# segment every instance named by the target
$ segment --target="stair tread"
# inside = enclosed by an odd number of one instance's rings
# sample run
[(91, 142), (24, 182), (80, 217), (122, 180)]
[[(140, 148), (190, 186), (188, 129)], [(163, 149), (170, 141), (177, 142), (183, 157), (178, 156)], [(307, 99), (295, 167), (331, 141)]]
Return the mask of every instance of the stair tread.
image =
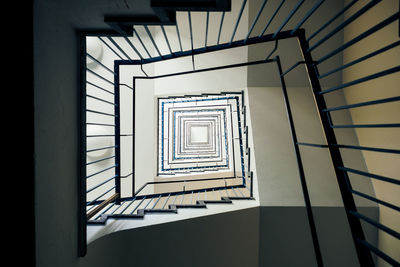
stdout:
[(169, 204), (167, 209), (138, 209), (137, 214), (102, 214), (98, 220), (90, 220), (86, 223), (89, 225), (103, 225), (107, 222), (108, 218), (119, 219), (143, 219), (146, 213), (178, 213), (178, 209), (181, 208), (187, 209), (188, 208), (207, 208), (207, 204), (233, 204), (232, 200), (254, 200), (254, 197), (221, 197), (221, 200), (197, 200), (195, 204)]

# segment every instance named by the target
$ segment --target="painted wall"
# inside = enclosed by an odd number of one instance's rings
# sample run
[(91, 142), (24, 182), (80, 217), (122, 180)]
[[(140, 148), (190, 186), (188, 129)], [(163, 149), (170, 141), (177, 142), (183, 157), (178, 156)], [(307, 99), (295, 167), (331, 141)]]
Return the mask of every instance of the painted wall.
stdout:
[[(136, 114), (135, 123), (135, 132), (136, 136), (135, 143), (135, 191), (136, 191), (147, 182), (153, 181), (156, 174), (156, 167), (157, 169), (156, 160), (157, 155), (154, 148), (157, 144), (153, 141), (156, 139), (156, 134), (154, 128), (157, 122), (154, 116), (154, 109), (156, 109), (156, 105), (154, 101), (154, 84), (152, 81), (142, 80), (137, 82), (136, 87), (136, 99), (135, 110)], [(146, 188), (150, 194), (153, 189), (151, 185)], [(130, 158), (130, 155), (126, 155), (127, 158)]]
[[(391, 97), (400, 96), (400, 76), (398, 72), (387, 76), (349, 87), (344, 90), (344, 95), (348, 104), (358, 103)], [(387, 26), (344, 51), (343, 62), (347, 63), (392, 43), (399, 40), (398, 20)], [(344, 70), (342, 75), (344, 83), (399, 65), (400, 47), (397, 47)], [(354, 124), (395, 123), (399, 123), (400, 102), (390, 103), (351, 109), (351, 117)], [(344, 32), (344, 40), (348, 41), (390, 16), (399, 10), (399, 2), (395, 0), (382, 1), (382, 2), (347, 27)], [(375, 128), (367, 129), (357, 128), (356, 132), (360, 145), (363, 146), (398, 149), (400, 148), (400, 128), (391, 128), (379, 129)], [(400, 180), (400, 155), (362, 151), (367, 166), (368, 172)], [(399, 206), (400, 202), (400, 196), (397, 186), (377, 180), (371, 178), (377, 198)], [(390, 256), (400, 262), (400, 241), (379, 230), (379, 247)], [(380, 205), (380, 222), (400, 233), (400, 213)], [(351, 16), (359, 5), (345, 14), (347, 18)], [(381, 260), (378, 266), (390, 266)]]
[[(260, 251), (259, 258), (260, 266), (317, 266), (311, 235), (308, 225), (308, 220), (305, 208), (300, 206), (262, 206), (260, 209)], [(318, 206), (313, 208), (313, 213), (317, 228), (318, 239), (323, 260), (324, 266), (359, 266), (344, 209), (340, 207), (329, 206), (331, 207)], [(366, 207), (361, 207), (359, 211), (371, 217), (378, 218), (378, 213), (377, 209)], [(377, 237), (375, 229), (366, 226), (364, 229), (367, 237), (375, 243), (377, 242)]]
[(79, 98), (78, 90), (79, 86), (78, 73), (78, 40), (74, 29), (71, 25), (71, 14), (65, 14), (67, 3), (56, 3), (41, 1), (34, 4), (34, 91), (35, 133), (35, 208), (36, 230), (36, 248), (37, 266), (67, 266), (71, 262), (75, 261), (77, 256), (78, 232), (77, 216), (78, 198), (78, 130)]
[[(248, 89), (254, 143), (254, 147), (260, 202), (260, 251), (266, 251), (260, 257), (260, 266), (268, 266), (279, 262), (292, 267), (294, 258), (299, 266), (316, 266), (315, 259), (304, 201), (299, 178), (296, 160), (281, 89), (277, 87), (252, 87)], [(358, 266), (357, 260), (340, 194), (328, 151), (325, 149), (304, 147), (300, 150), (306, 177), (324, 263), (328, 266)], [(324, 143), (324, 140), (310, 90), (304, 87), (289, 87), (288, 92), (292, 107), (298, 139), (304, 142)], [(378, 219), (378, 211), (376, 206), (365, 200), (355, 198), (356, 202), (360, 210), (372, 218)], [(361, 191), (374, 195), (373, 189), (370, 182), (360, 179), (352, 180), (353, 187)], [(365, 164), (360, 154), (344, 154), (346, 162), (365, 170)], [(377, 244), (377, 231), (365, 224), (363, 227), (369, 241)], [(343, 136), (348, 141), (354, 141), (354, 135)], [(299, 252), (299, 258), (291, 257), (293, 251)], [(292, 240), (289, 245), (286, 240)], [(301, 244), (295, 240), (302, 240)], [(338, 253), (343, 256), (337, 258)]]
[[(290, 130), (281, 88), (277, 87), (248, 87), (250, 105), (249, 106), (252, 122), (255, 154), (259, 181), (260, 201), (262, 206), (303, 206), (304, 204)], [(310, 193), (312, 204), (318, 206), (342, 206), (342, 201), (328, 151), (324, 149), (308, 147), (301, 147), (301, 154)], [(288, 90), (298, 141), (323, 144), (324, 139), (310, 89), (305, 87), (290, 87)], [(365, 171), (365, 164), (360, 153), (344, 153), (344, 161)], [(370, 182), (358, 179), (353, 181), (353, 186), (373, 196), (374, 192)], [(340, 137), (352, 143), (357, 141), (354, 135), (348, 134)], [(361, 199), (356, 199), (359, 206), (372, 206), (368, 201)]]
[(174, 222), (121, 231), (105, 236), (88, 246), (88, 256), (72, 263), (58, 266), (77, 266), (81, 267), (96, 266), (100, 267), (119, 266), (177, 266), (181, 267), (192, 266), (209, 266), (213, 267), (230, 266), (240, 267), (244, 266), (255, 267), (259, 266), (258, 262), (259, 226), (259, 208), (241, 210)]

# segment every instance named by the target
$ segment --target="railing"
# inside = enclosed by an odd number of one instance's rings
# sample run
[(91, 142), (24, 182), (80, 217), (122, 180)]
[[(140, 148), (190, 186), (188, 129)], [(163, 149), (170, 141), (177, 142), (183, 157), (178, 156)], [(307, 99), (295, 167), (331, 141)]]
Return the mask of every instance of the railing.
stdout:
[[(397, 259), (367, 241), (361, 226), (362, 221), (399, 240), (400, 234), (393, 227), (374, 220), (357, 211), (354, 195), (374, 202), (396, 212), (400, 211), (397, 205), (353, 189), (348, 174), (353, 174), (387, 183), (397, 187), (400, 183), (398, 179), (349, 167), (343, 161), (341, 150), (348, 149), (398, 155), (400, 150), (396, 149), (338, 143), (335, 130), (344, 129), (397, 129), (400, 124), (395, 122), (366, 124), (350, 124), (346, 125), (336, 124), (332, 121), (331, 113), (341, 110), (351, 110), (356, 108), (373, 106), (380, 107), (390, 104), (397, 103), (400, 99), (398, 95), (334, 107), (327, 107), (326, 98), (330, 93), (344, 90), (347, 88), (398, 73), (400, 69), (398, 65), (325, 89), (320, 84), (330, 75), (346, 70), (370, 59), (398, 49), (400, 42), (395, 40), (358, 58), (320, 74), (318, 67), (335, 56), (340, 55), (347, 49), (373, 35), (386, 27), (399, 21), (399, 12), (393, 10), (392, 14), (360, 34), (327, 52), (317, 60), (312, 59), (320, 47), (345, 30), (367, 13), (377, 7), (385, 1), (371, 0), (366, 3), (356, 0), (346, 3), (343, 8), (330, 17), (315, 31), (307, 35), (301, 27), (305, 25), (328, 1), (319, 0), (309, 7), (302, 9), (307, 1), (301, 0), (296, 2), (282, 0), (274, 7), (271, 15), (264, 20), (263, 13), (269, 5), (267, 0), (262, 2), (248, 31), (242, 39), (234, 40), (238, 35), (237, 31), (245, 7), (248, 2), (244, 0), (239, 8), (230, 40), (221, 44), (221, 31), (229, 13), (222, 11), (218, 25), (210, 26), (210, 12), (206, 12), (204, 47), (194, 49), (191, 11), (187, 12), (190, 35), (190, 50), (183, 50), (182, 41), (179, 26), (187, 22), (178, 21), (174, 26), (179, 43), (179, 49), (174, 49), (162, 23), (159, 25), (168, 48), (167, 52), (163, 53), (147, 26), (143, 27), (144, 31), (139, 35), (138, 25), (133, 27), (135, 44), (125, 36), (122, 37), (136, 54), (132, 56), (123, 50), (117, 41), (111, 37), (106, 37), (124, 57), (118, 54), (111, 45), (102, 40), (117, 57), (113, 73), (112, 69), (100, 64), (107, 72), (111, 72), (115, 77), (121, 64), (139, 65), (144, 75), (140, 79), (150, 79), (217, 70), (228, 67), (241, 67), (273, 62), (278, 65), (286, 107), (299, 169), (299, 174), (307, 211), (318, 266), (323, 266), (323, 260), (314, 219), (301, 157), (300, 146), (306, 146), (329, 150), (343, 201), (357, 254), (361, 266), (376, 266), (371, 252), (384, 261), (394, 266), (400, 266)], [(305, 66), (327, 144), (304, 143), (298, 140), (291, 113), (289, 97), (286, 92), (285, 79), (290, 72), (301, 65)], [(227, 189), (226, 183), (221, 188), (197, 189), (190, 191), (169, 192), (152, 195), (150, 200), (144, 195), (123, 200), (122, 206), (112, 202), (114, 198), (119, 199), (118, 191), (119, 183), (115, 182), (115, 186), (109, 188), (111, 196), (103, 202), (104, 209), (96, 219), (104, 218), (108, 211), (121, 217), (128, 212), (132, 214), (141, 208), (144, 212), (149, 206), (153, 210), (162, 204), (162, 210), (169, 205), (183, 204), (185, 196), (190, 197), (204, 189), (206, 194), (210, 192), (221, 192)], [(264, 60), (254, 61), (204, 69), (195, 69), (195, 55), (262, 43), (275, 42), (275, 46)], [(149, 78), (142, 65), (189, 56), (192, 60), (192, 70), (176, 74), (170, 73)], [(297, 37), (303, 58), (283, 72), (279, 57), (273, 58), (278, 49), (279, 40)], [(115, 170), (116, 175), (97, 187), (102, 186), (110, 181), (115, 181), (122, 175), (118, 171), (120, 158), (116, 155), (101, 160), (115, 159), (114, 165), (107, 167)], [(219, 29), (216, 44), (210, 46), (208, 35), (211, 28)], [(107, 104), (118, 106), (116, 94), (91, 82), (88, 85), (114, 95), (114, 100)], [(118, 78), (113, 82), (90, 71), (89, 72), (119, 90)], [(110, 113), (90, 109), (86, 111), (102, 115), (117, 118), (118, 112)], [(107, 147), (90, 149), (94, 151), (120, 148), (117, 139), (114, 144)], [(266, 20), (260, 33), (255, 34), (256, 24)], [(151, 46), (155, 49), (156, 55), (152, 56), (146, 40), (150, 41)], [(289, 14), (281, 14), (282, 7), (289, 7)], [(112, 134), (116, 139), (121, 136), (116, 128)], [(293, 21), (300, 10), (303, 14), (296, 22)], [(246, 155), (250, 155), (250, 150), (246, 142)], [(116, 124), (103, 124), (111, 127), (118, 128)], [(247, 125), (244, 125), (242, 131), (248, 133)], [(252, 179), (252, 172), (249, 171), (246, 177)], [(341, 21), (341, 17), (356, 9)], [(274, 29), (270, 29), (273, 23), (279, 25)], [(81, 104), (86, 108), (86, 98)], [(94, 198), (91, 204), (97, 203), (98, 199)], [(250, 157), (246, 165), (250, 169)], [(124, 22), (115, 22), (125, 27)], [(105, 169), (97, 171), (102, 173), (109, 170)], [(193, 204), (193, 199), (187, 203)], [(320, 37), (325, 31), (329, 32)], [(235, 192), (232, 187), (231, 195)], [(86, 118), (81, 119), (86, 123)], [(82, 144), (86, 145), (85, 139)], [(92, 99), (101, 100), (87, 96)]]
[[(120, 190), (119, 186), (120, 172), (120, 147), (119, 92), (115, 88), (114, 82), (105, 75), (86, 67), (85, 69), (86, 75), (85, 94), (81, 97), (84, 102), (85, 112), (83, 118), (82, 129), (85, 147), (85, 152), (82, 156), (84, 164), (86, 203), (88, 205), (110, 195), (115, 195), (119, 196)], [(114, 72), (108, 67), (103, 64), (97, 64), (104, 70), (114, 75)], [(86, 57), (97, 62), (97, 61), (91, 54), (86, 54)], [(95, 165), (99, 163), (106, 164), (108, 166), (99, 168)], [(102, 127), (103, 132), (96, 132), (97, 127)], [(107, 145), (97, 146), (98, 140)], [(90, 157), (96, 153), (105, 156), (95, 157)]]
[(126, 219), (143, 218), (146, 213), (177, 213), (177, 209), (182, 208), (207, 208), (206, 204), (231, 204), (233, 200), (253, 200), (252, 194), (241, 184), (235, 185), (226, 185), (225, 185), (203, 189), (191, 189), (183, 191), (159, 193), (140, 195), (133, 197), (124, 199), (120, 205), (118, 205), (113, 201), (103, 202), (100, 212), (99, 210), (88, 223), (92, 225), (105, 224), (109, 218), (122, 218)]
[[(348, 174), (353, 173), (368, 178), (379, 179), (395, 186), (400, 184), (399, 180), (347, 167), (341, 155), (341, 149), (350, 149), (382, 153), (399, 154), (400, 150), (394, 149), (342, 144), (338, 143), (334, 129), (383, 128), (393, 128), (400, 127), (399, 123), (350, 124), (342, 125), (332, 123), (331, 112), (375, 105), (381, 107), (386, 103), (392, 103), (400, 100), (399, 96), (390, 97), (353, 104), (327, 108), (324, 95), (375, 79), (399, 72), (400, 67), (396, 66), (361, 78), (326, 89), (321, 89), (320, 80), (332, 74), (350, 67), (397, 47), (400, 43), (396, 41), (336, 68), (320, 75), (318, 69), (318, 65), (387, 26), (399, 20), (399, 11), (395, 13), (332, 51), (328, 52), (318, 60), (314, 61), (311, 55), (312, 51), (331, 38), (338, 32), (345, 29), (350, 23), (356, 20), (363, 14), (381, 1), (371, 1), (352, 15), (310, 47), (308, 42), (352, 6), (357, 1), (352, 1), (331, 19), (307, 39), (304, 30), (297, 30), (299, 44), (304, 60), (296, 63), (283, 72), (277, 59), (290, 124), (292, 131), (294, 147), (296, 152), (305, 201), (309, 203), (309, 199), (299, 150), (299, 146), (308, 146), (318, 148), (329, 149), (332, 161), (334, 166), (348, 219), (359, 260), (361, 266), (375, 266), (371, 252), (386, 262), (394, 266), (399, 266), (399, 262), (391, 256), (367, 241), (361, 225), (362, 221), (399, 240), (400, 234), (392, 228), (364, 215), (357, 210), (353, 195), (366, 199), (398, 212), (400, 211), (398, 206), (356, 190), (352, 188)], [(285, 87), (284, 76), (301, 64), (305, 65), (319, 113), (327, 144), (318, 144), (298, 142), (291, 116), (290, 106)], [(311, 231), (314, 243), (318, 265), (322, 267), (322, 260), (319, 250), (318, 239), (316, 235), (315, 225), (310, 204), (306, 204), (308, 212)]]
[[(171, 197), (178, 198), (179, 196), (181, 200), (179, 208), (196, 207), (202, 207), (208, 203), (231, 203), (231, 199), (253, 199), (253, 176), (250, 166), (250, 150), (248, 142), (248, 127), (245, 120), (246, 115), (244, 101), (244, 96), (243, 92), (224, 92), (220, 94), (214, 94), (190, 95), (175, 97), (168, 97), (164, 99), (167, 101), (173, 99), (186, 102), (193, 101), (228, 100), (232, 99), (235, 100), (235, 108), (230, 115), (231, 119), (233, 114), (238, 117), (236, 123), (231, 120), (232, 134), (229, 143), (238, 147), (239, 151), (232, 150), (233, 171), (230, 172), (232, 176), (211, 178), (191, 177), (187, 176), (195, 174), (191, 168), (186, 168), (179, 173), (187, 175), (182, 177), (169, 177), (168, 180), (148, 182), (144, 184), (130, 197), (121, 197), (118, 192), (105, 199), (105, 197), (111, 190), (105, 192), (95, 199), (87, 203), (88, 206), (87, 213), (88, 224), (104, 224), (108, 218), (127, 218), (130, 216), (133, 218), (142, 218), (146, 212), (176, 212), (176, 206), (174, 202), (169, 201)], [(238, 157), (241, 163), (237, 164), (235, 158), (236, 153), (240, 153)], [(142, 202), (147, 202), (147, 206), (141, 206)], [(158, 207), (158, 202), (163, 203), (162, 207)], [(116, 198), (119, 198), (121, 202), (117, 204)], [(119, 208), (119, 205), (124, 206), (125, 208)], [(133, 210), (129, 208), (137, 206)], [(210, 170), (206, 169), (204, 171), (210, 172)], [(190, 196), (191, 201), (187, 202)], [(175, 172), (170, 174), (175, 176)], [(226, 195), (221, 193), (226, 191)], [(202, 201), (199, 206), (198, 201)], [(236, 138), (233, 132), (236, 132)], [(182, 201), (186, 198), (185, 202)]]
[(300, 151), (299, 144), (297, 140), (297, 136), (293, 117), (290, 105), (289, 98), (287, 91), (283, 73), (279, 57), (276, 58), (277, 65), (281, 82), (282, 90), (289, 123), (292, 139), (296, 156), (297, 163), (303, 195), (306, 207), (308, 219), (312, 237), (313, 243), (316, 259), (318, 266), (323, 266), (323, 262), (315, 223), (313, 214), (312, 209), (311, 201), (309, 195), (306, 179)]

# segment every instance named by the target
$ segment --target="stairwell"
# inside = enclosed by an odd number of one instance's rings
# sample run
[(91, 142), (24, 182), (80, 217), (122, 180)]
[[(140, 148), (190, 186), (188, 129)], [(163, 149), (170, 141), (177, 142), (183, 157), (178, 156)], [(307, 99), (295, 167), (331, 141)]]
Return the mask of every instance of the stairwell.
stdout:
[[(250, 120), (249, 114), (246, 114), (245, 95), (244, 91), (231, 92), (194, 94), (182, 96), (157, 97), (158, 107), (158, 162), (159, 173), (157, 177), (142, 185), (135, 193), (133, 197), (123, 197), (120, 205), (116, 205), (112, 195), (111, 200), (100, 206), (98, 201), (93, 202), (87, 207), (88, 217), (88, 242), (90, 243), (96, 239), (115, 230), (128, 229), (198, 217), (254, 207), (260, 204), (254, 196), (258, 195), (254, 180), (255, 175), (251, 167), (251, 151), (250, 147), (251, 131), (248, 124)], [(175, 152), (172, 147), (176, 140), (186, 141), (185, 130), (174, 124), (168, 127), (169, 118), (164, 118), (161, 114), (169, 114), (168, 105), (176, 112), (190, 115), (181, 117), (180, 120), (189, 120), (193, 125), (189, 126), (203, 125), (214, 117), (213, 126), (206, 129), (214, 136), (209, 136), (210, 142), (214, 148), (212, 154), (197, 154), (196, 149), (185, 159), (178, 159), (178, 163), (171, 163), (175, 170), (164, 169), (162, 155)], [(173, 138), (163, 137), (174, 132), (183, 132), (182, 138), (176, 133)], [(181, 213), (183, 209), (195, 209), (188, 212)], [(181, 158), (187, 154), (179, 154)], [(163, 151), (164, 147), (170, 151)]]
[[(343, 3), (332, 1), (261, 1), (232, 1), (232, 6), (219, 5), (227, 1), (218, 1), (211, 11), (188, 5), (178, 11), (157, 1), (126, 2), (113, 4), (100, 2), (91, 19), (85, 20), (85, 3), (53, 5), (40, 1), (35, 10), (37, 32), (36, 65), (47, 71), (48, 80), (35, 74), (35, 88), (37, 167), (37, 262), (42, 266), (124, 266), (133, 262), (129, 255), (141, 266), (322, 266), (322, 262), (327, 266), (397, 266), (398, 231), (394, 212), (398, 210), (397, 198), (385, 191), (375, 179), (396, 186), (398, 182), (393, 161), (388, 156), (389, 173), (371, 167), (369, 152), (396, 155), (400, 152), (392, 141), (370, 145), (361, 133), (371, 128), (397, 130), (399, 123), (353, 122), (356, 115), (354, 108), (379, 105), (399, 101), (397, 90), (373, 100), (358, 99), (357, 103), (347, 103), (354, 95), (347, 93), (357, 85), (378, 81), (379, 88), (398, 77), (398, 63), (388, 59), (381, 63), (383, 70), (366, 71), (355, 77), (347, 68), (381, 54), (398, 53), (397, 31), (393, 31), (399, 17), (393, 1), (354, 1)], [(166, 171), (154, 160), (160, 156), (156, 98), (194, 99), (219, 95), (225, 91), (229, 94), (243, 91), (241, 100), (245, 108), (237, 111), (247, 122), (248, 128), (237, 126), (243, 138), (233, 136), (243, 146), (239, 167), (248, 171), (220, 170), (197, 163), (200, 173), (185, 165), (180, 171)], [(353, 60), (349, 54), (341, 52), (357, 43), (374, 43), (366, 37), (390, 26), (390, 33), (376, 41), (379, 49), (345, 64), (342, 54)], [(187, 132), (199, 137), (187, 142), (187, 151), (207, 143), (204, 129), (216, 123), (207, 117), (204, 124), (187, 120)], [(97, 38), (103, 48), (104, 55), (85, 54), (88, 39)], [(142, 11), (144, 15), (110, 16), (100, 11), (109, 6), (107, 14), (121, 14), (121, 9)], [(370, 25), (361, 20), (377, 10), (383, 20)], [(80, 110), (80, 134), (72, 134), (77, 118), (73, 106), (84, 108)], [(77, 40), (76, 29), (81, 30), (80, 63), (74, 57)], [(64, 88), (73, 88), (80, 83), (80, 104), (75, 94)], [(367, 31), (355, 36), (352, 31), (364, 22)], [(151, 143), (132, 141), (141, 135), (149, 137)], [(80, 167), (77, 162), (76, 140), (80, 142)], [(75, 73), (78, 64), (81, 68), (81, 78)], [(181, 257), (169, 257), (178, 250)], [(293, 115), (294, 125), (286, 119)], [(56, 233), (61, 237), (57, 242), (53, 238)], [(98, 142), (97, 137), (106, 139), (105, 143)], [(171, 174), (178, 181), (170, 183)], [(80, 173), (78, 181), (70, 179)], [(107, 121), (96, 120), (106, 115)], [(152, 168), (144, 166), (152, 160)], [(76, 242), (80, 258), (76, 258)], [(86, 152), (96, 156), (86, 158)], [(99, 16), (105, 20), (97, 24)], [(153, 114), (149, 120), (144, 114)]]

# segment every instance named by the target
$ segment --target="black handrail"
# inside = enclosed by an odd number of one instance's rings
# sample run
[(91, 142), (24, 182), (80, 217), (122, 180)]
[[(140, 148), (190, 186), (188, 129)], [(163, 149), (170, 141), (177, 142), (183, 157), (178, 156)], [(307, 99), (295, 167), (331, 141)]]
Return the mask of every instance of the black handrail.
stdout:
[[(306, 40), (304, 29), (298, 32), (298, 37), (299, 43), (305, 63), (308, 76), (310, 81), (315, 103), (318, 108), (320, 119), (327, 142), (329, 144), (328, 148), (330, 152), (331, 159), (334, 166), (344, 166), (344, 164), (338, 147), (331, 146), (337, 143), (335, 134), (331, 126), (330, 128), (328, 114), (320, 110), (328, 109), (325, 100), (325, 99), (317, 94), (322, 90), (318, 78), (318, 73), (315, 68), (308, 44)], [(361, 266), (374, 266), (374, 262), (371, 255), (370, 251), (364, 247), (360, 246), (356, 240), (365, 240), (365, 236), (359, 219), (349, 214), (350, 210), (357, 211), (354, 199), (351, 192), (347, 190), (348, 181), (348, 177), (342, 172), (335, 167), (335, 172), (346, 212), (358, 257)]]
[(119, 75), (120, 69), (118, 65), (114, 63), (114, 104), (115, 102), (114, 111), (114, 125), (115, 125), (114, 129), (115, 155), (115, 164), (117, 165), (115, 169), (115, 192), (117, 196), (115, 202), (119, 206), (121, 199), (121, 124), (120, 115), (121, 111), (120, 102), (120, 92)]
[[(103, 210), (97, 210), (97, 212), (91, 212), (91, 216), (96, 218), (88, 221), (91, 224), (104, 224), (108, 218), (142, 218), (143, 216), (143, 212), (149, 212), (153, 211), (158, 212), (176, 212), (176, 208), (207, 208), (204, 204), (211, 203), (232, 203), (232, 200), (254, 200), (254, 199), (251, 193), (250, 196), (245, 196), (240, 190), (236, 190), (240, 193), (238, 194), (235, 189), (246, 188), (241, 184), (234, 185), (206, 188), (208, 189), (194, 189), (187, 191), (181, 191), (158, 193), (121, 198), (122, 204), (118, 205), (114, 202), (107, 202), (108, 206), (104, 206), (105, 202), (104, 200), (94, 205), (91, 209), (96, 208), (99, 204), (103, 204)], [(210, 192), (216, 193), (216, 190), (220, 192), (225, 191), (227, 196), (220, 199), (208, 199), (206, 195), (204, 195), (204, 199), (200, 200), (200, 193), (206, 194)], [(190, 195), (191, 199), (190, 203), (193, 203), (194, 194), (197, 194), (197, 204), (183, 204), (184, 197)], [(160, 200), (165, 197), (166, 199), (161, 209), (155, 209), (155, 207)], [(165, 208), (166, 204), (172, 195), (174, 198), (173, 203), (167, 208)], [(126, 214), (123, 213), (137, 201), (135, 208)], [(178, 196), (182, 196), (180, 204), (174, 204)], [(139, 209), (146, 200), (150, 200), (143, 206), (145, 207)], [(229, 194), (228, 190), (232, 190), (233, 196)], [(142, 212), (142, 214), (133, 214), (136, 212)], [(108, 211), (114, 207), (116, 208), (110, 212)], [(148, 208), (153, 201), (152, 207)], [(175, 207), (171, 209), (171, 205)]]
[(288, 94), (286, 88), (285, 82), (284, 75), (282, 75), (282, 69), (280, 61), (279, 56), (277, 56), (276, 61), (279, 73), (284, 100), (291, 134), (292, 139), (296, 157), (298, 170), (304, 199), (308, 218), (309, 225), (311, 233), (316, 260), (318, 266), (322, 267), (323, 263), (322, 256), (318, 239), (317, 231), (312, 210), (312, 207), (310, 199), (302, 161), (299, 147), (293, 118)]
[(147, 182), (140, 187), (134, 194), (134, 196), (138, 196), (138, 195), (143, 189), (149, 185), (160, 184), (179, 183), (188, 183), (206, 181), (224, 180), (229, 179), (238, 179), (238, 177), (234, 176), (230, 177), (226, 177), (212, 178), (192, 179), (176, 180), (158, 181), (151, 182)]

